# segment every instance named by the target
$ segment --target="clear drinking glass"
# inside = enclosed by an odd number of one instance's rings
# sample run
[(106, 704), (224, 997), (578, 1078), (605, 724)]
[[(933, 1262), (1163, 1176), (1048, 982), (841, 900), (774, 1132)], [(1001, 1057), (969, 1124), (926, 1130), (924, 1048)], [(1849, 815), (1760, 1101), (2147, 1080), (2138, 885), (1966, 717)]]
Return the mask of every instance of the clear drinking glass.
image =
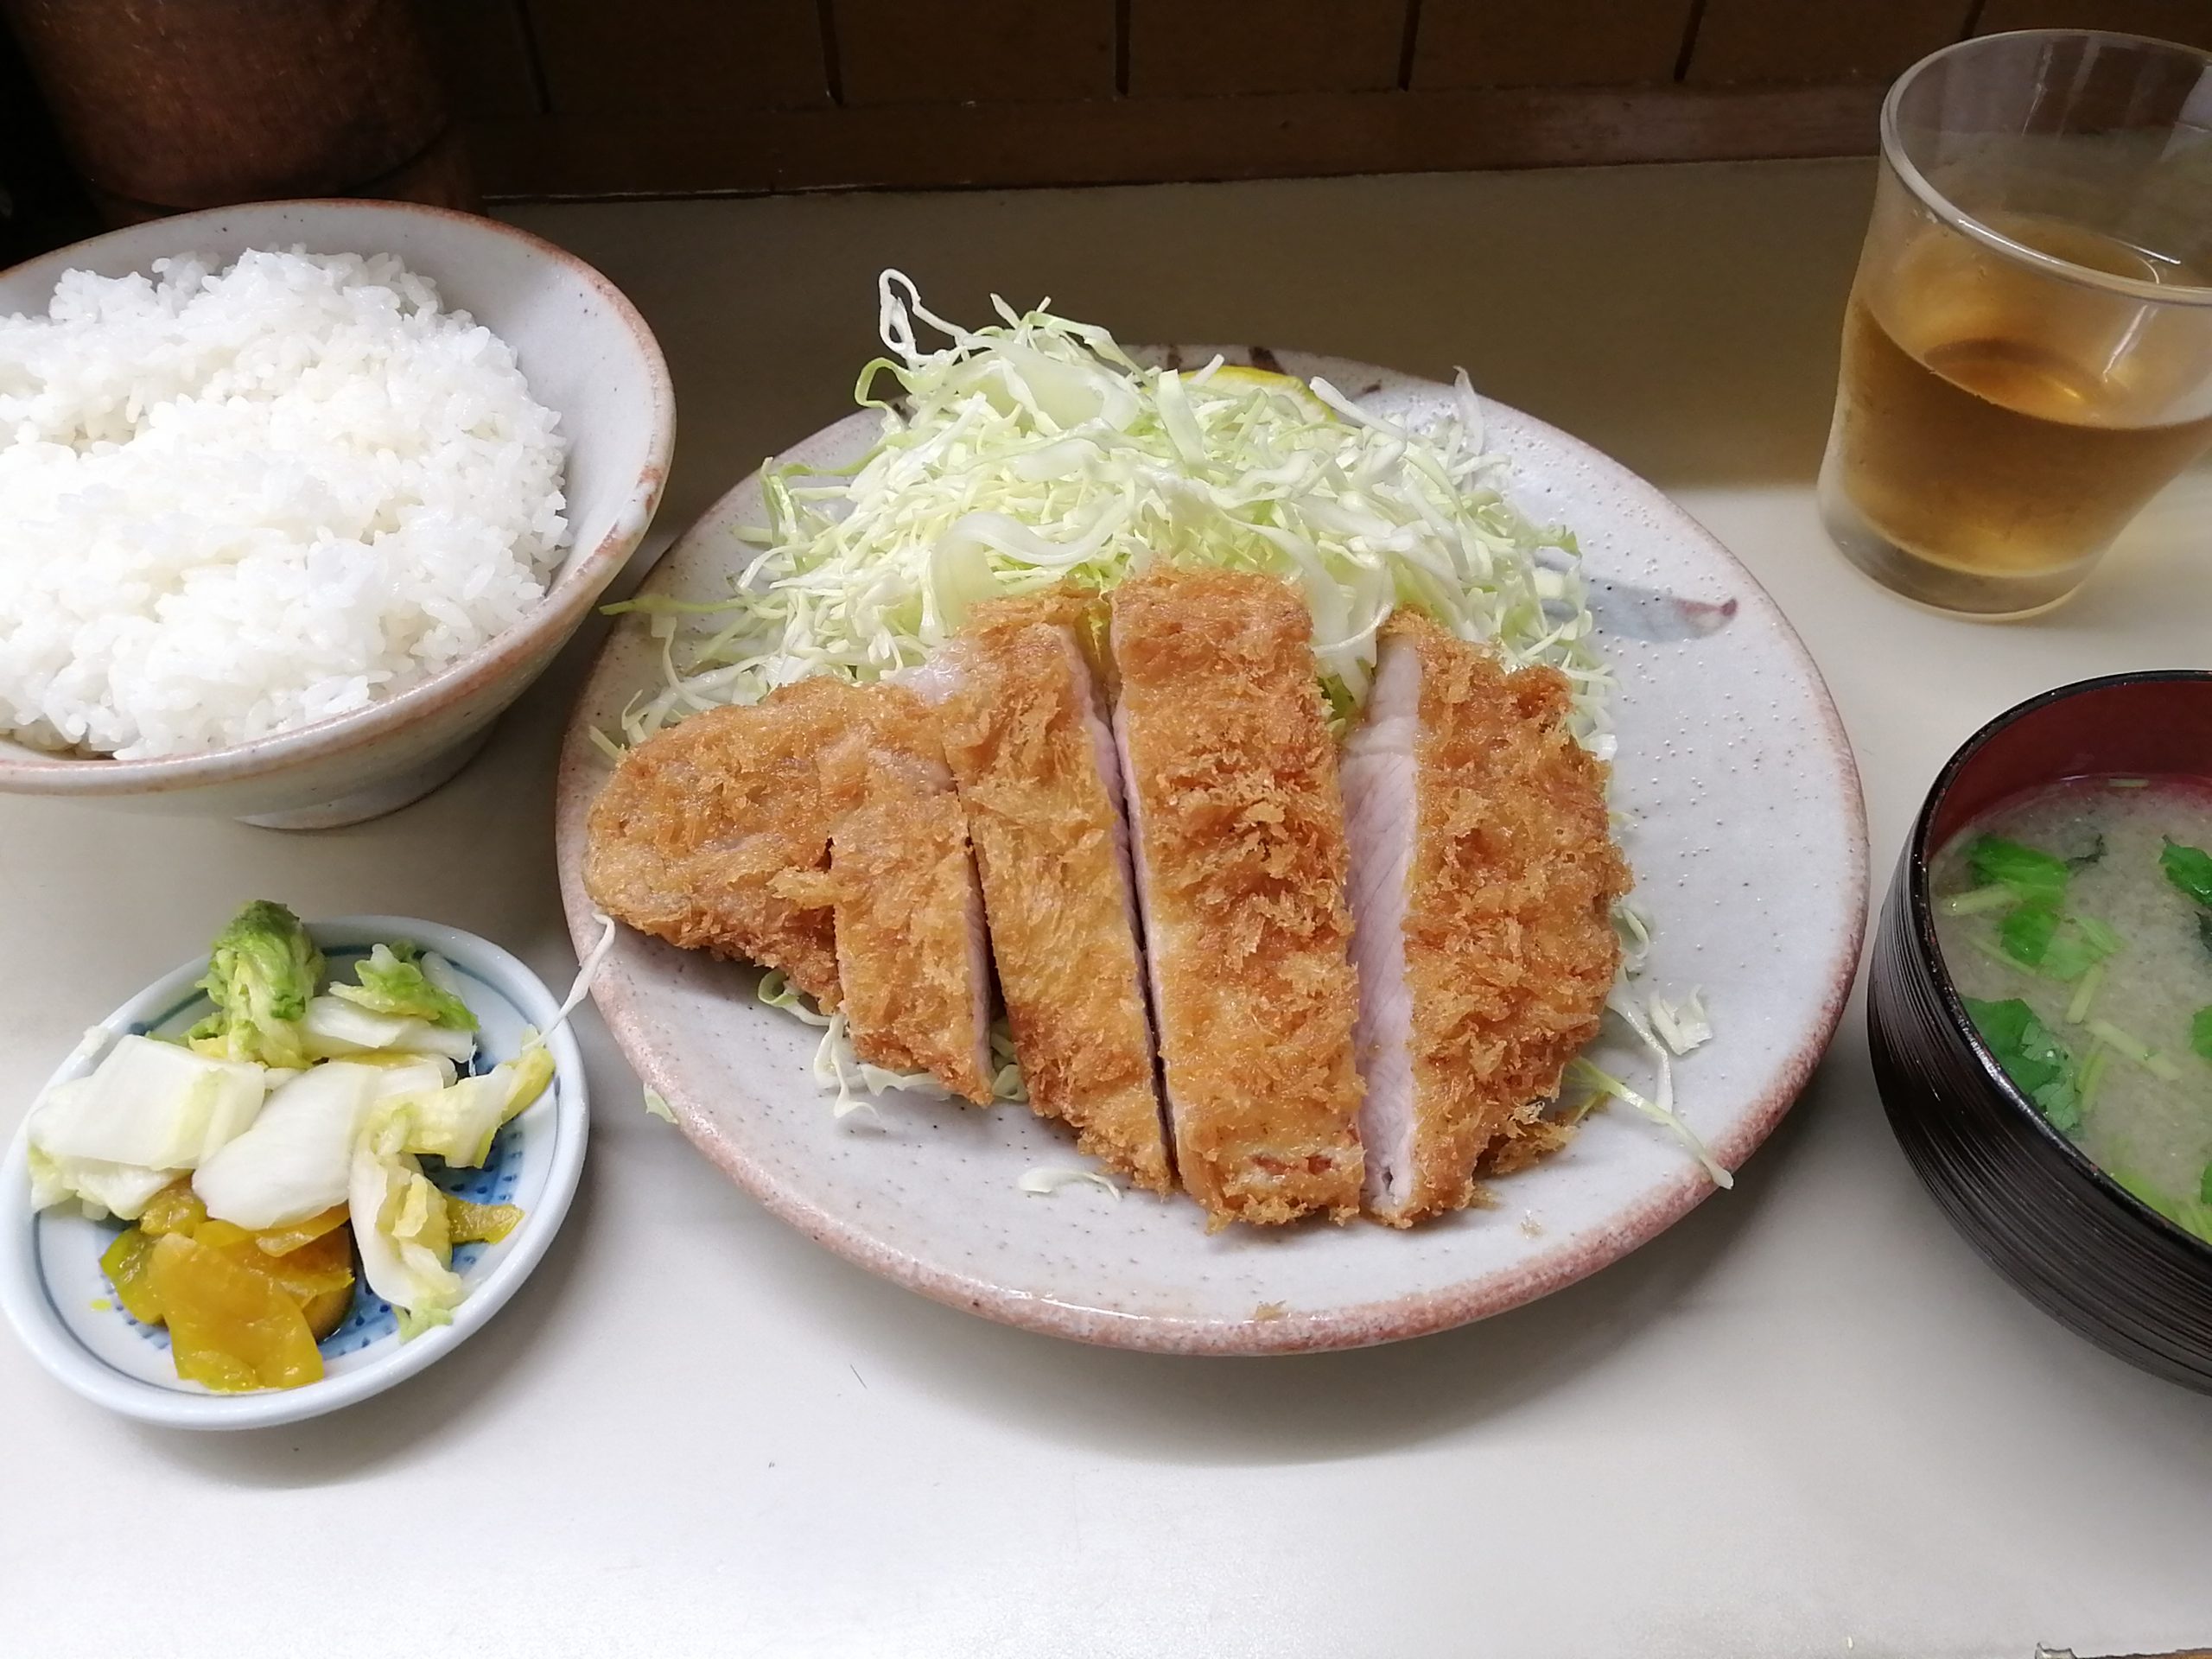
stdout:
[(1846, 556), (1893, 591), (1940, 609), (1993, 618), (2032, 614), (2068, 597), (2141, 506), (2212, 444), (2212, 55), (2179, 46), (2107, 33), (2044, 29), (1974, 38), (1936, 53), (1902, 75), (1884, 103), (1877, 200), (1845, 321), (1838, 402), (1819, 487), (1823, 524)]

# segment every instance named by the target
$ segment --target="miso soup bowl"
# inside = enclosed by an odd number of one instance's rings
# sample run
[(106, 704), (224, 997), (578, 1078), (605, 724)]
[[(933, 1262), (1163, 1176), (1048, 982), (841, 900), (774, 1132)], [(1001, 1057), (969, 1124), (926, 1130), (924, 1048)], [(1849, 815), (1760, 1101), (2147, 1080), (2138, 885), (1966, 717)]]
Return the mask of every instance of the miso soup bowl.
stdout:
[(1952, 1224), (2009, 1281), (2052, 1317), (2119, 1357), (2188, 1387), (2212, 1393), (2212, 1249), (2131, 1196), (2044, 1119), (1980, 1044), (1938, 950), (1929, 893), (1930, 861), (1964, 828), (2012, 796), (2072, 778), (2101, 774), (2212, 777), (2212, 673), (2177, 671), (2114, 676), (2062, 687), (2017, 706), (1978, 731), (1942, 769), (1915, 823), (1887, 894), (1870, 968), (1868, 1018), (1875, 1076), (1893, 1133), (1914, 1167)]

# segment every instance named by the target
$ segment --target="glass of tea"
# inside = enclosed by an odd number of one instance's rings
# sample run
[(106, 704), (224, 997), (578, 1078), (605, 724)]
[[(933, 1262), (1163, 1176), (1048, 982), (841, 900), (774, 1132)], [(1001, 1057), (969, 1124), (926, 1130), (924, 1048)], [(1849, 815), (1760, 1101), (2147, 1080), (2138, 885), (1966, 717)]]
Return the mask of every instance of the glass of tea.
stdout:
[(1853, 563), (1896, 592), (1939, 609), (1989, 618), (2028, 616), (2070, 595), (2140, 507), (2212, 444), (2212, 55), (2176, 45), (2097, 31), (2036, 30), (1972, 39), (1936, 53), (1904, 74), (1885, 100), (1878, 195), (1845, 321), (1838, 400), (1819, 488), (1824, 525)]

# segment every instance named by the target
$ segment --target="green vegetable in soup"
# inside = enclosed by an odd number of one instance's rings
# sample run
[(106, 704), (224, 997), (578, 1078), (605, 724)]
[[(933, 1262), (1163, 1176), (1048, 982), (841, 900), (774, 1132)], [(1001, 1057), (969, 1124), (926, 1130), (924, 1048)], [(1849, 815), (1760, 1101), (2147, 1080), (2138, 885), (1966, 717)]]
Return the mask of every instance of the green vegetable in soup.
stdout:
[(2209, 1163), (2202, 1173), (2200, 1179), (2199, 1201), (2212, 1206), (2212, 1163)]
[(2191, 1047), (2198, 1055), (2212, 1060), (2212, 1006), (2199, 1010), (2193, 1017), (2190, 1032)]
[(2070, 982), (2077, 979), (2118, 949), (2121, 941), (2108, 926), (2093, 918), (2077, 918), (2055, 936), (2045, 949), (2041, 963), (2042, 970), (2051, 978)]
[(2071, 982), (2120, 948), (2120, 938), (2108, 925), (2094, 918), (2078, 918), (2063, 923), (2056, 906), (2044, 902), (2022, 903), (1999, 924), (1999, 938), (2003, 953), (2014, 963), (2038, 969), (2052, 979)]
[(2123, 1058), (2167, 1082), (2178, 1082), (2183, 1075), (2180, 1068), (2141, 1038), (2108, 1020), (2099, 1018), (2087, 1021), (2090, 1033)]
[(2017, 998), (1992, 1002), (1969, 998), (1964, 1001), (1975, 1028), (2003, 1071), (2037, 1106), (2054, 1127), (2070, 1134), (2081, 1126), (2081, 1103), (2073, 1058), (2064, 1046), (2041, 1023), (2025, 1001)]
[(447, 1029), (473, 1031), (478, 1027), (475, 1017), (459, 996), (429, 981), (416, 959), (418, 952), (410, 944), (394, 946), (379, 944), (356, 969), (357, 984), (332, 984), (331, 995), (378, 1014), (422, 1020)]
[(2077, 980), (2119, 948), (2119, 935), (2093, 916), (2074, 916), (2072, 931), (2061, 931), (2044, 954), (2044, 971), (2055, 980)]
[(1967, 854), (1977, 880), (1984, 884), (2002, 884), (2024, 901), (2056, 905), (2063, 894), (2070, 871), (2065, 861), (2004, 837), (1985, 835), (1976, 839)]
[(2005, 954), (2018, 963), (2031, 967), (2042, 965), (2060, 924), (2059, 914), (2054, 906), (2041, 902), (2020, 905), (2004, 918), (1999, 928), (1999, 943)]
[(281, 904), (258, 899), (245, 906), (213, 944), (209, 972), (200, 983), (215, 1004), (216, 1012), (191, 1028), (187, 1039), (196, 1051), (216, 1058), (300, 1069), (309, 1064), (301, 1026), (323, 966), (322, 956), (296, 915)]
[(1950, 896), (1943, 900), (1942, 907), (1944, 913), (1955, 916), (1977, 914), (1984, 912), (2007, 908), (2017, 905), (2019, 901), (2017, 894), (2010, 888), (1999, 884), (1978, 888)]
[(2077, 1089), (2077, 1105), (2085, 1115), (2093, 1106), (2111, 1058), (2110, 1050), (2098, 1045), (2082, 1065)]
[(2170, 838), (2164, 838), (2159, 864), (2171, 883), (2200, 906), (2212, 907), (2212, 855), (2202, 849), (2176, 842)]

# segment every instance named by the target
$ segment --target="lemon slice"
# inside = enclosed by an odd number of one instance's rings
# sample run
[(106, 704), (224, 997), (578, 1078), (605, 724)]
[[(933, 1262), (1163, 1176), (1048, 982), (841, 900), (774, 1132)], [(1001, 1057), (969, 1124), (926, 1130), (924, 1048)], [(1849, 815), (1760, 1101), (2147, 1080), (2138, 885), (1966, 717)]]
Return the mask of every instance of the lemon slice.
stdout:
[(1304, 378), (1243, 365), (1224, 363), (1210, 376), (1210, 384), (1218, 386), (1255, 386), (1285, 397), (1313, 418), (1325, 420), (1336, 419), (1334, 413), (1314, 394)]

